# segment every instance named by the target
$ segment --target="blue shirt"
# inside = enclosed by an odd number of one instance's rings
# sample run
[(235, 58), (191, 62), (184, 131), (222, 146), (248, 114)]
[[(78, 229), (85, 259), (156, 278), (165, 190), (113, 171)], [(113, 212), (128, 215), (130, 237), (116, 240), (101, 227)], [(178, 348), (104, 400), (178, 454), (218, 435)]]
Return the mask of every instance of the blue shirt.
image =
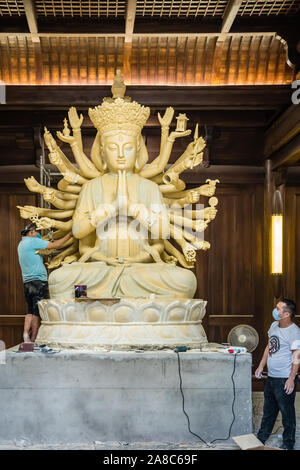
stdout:
[(21, 268), (22, 274), (23, 282), (26, 282), (34, 280), (38, 280), (47, 281), (47, 272), (43, 262), (43, 258), (42, 255), (36, 253), (36, 250), (44, 249), (48, 246), (49, 242), (36, 237), (32, 237), (24, 236), (18, 246), (18, 250), (19, 262)]

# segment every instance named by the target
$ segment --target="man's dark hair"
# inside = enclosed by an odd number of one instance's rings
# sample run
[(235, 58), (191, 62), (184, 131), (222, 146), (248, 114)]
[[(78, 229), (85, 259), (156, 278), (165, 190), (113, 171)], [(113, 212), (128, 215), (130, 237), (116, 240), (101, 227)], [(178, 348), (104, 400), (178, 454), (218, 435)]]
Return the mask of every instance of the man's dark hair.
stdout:
[(293, 300), (285, 298), (283, 298), (282, 297), (281, 302), (285, 303), (286, 306), (285, 311), (288, 311), (290, 314), (291, 318), (294, 318), (296, 314), (296, 304)]
[(21, 231), (21, 235), (24, 236), (26, 236), (29, 231), (33, 230), (37, 230), (37, 225), (34, 223), (32, 223), (28, 225)]

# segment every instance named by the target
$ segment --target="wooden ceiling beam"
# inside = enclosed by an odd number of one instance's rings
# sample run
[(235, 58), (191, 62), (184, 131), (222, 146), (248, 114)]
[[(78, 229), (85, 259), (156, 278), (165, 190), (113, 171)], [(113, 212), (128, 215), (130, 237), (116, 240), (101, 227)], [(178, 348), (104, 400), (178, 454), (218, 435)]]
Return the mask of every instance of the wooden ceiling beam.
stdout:
[[(173, 33), (200, 33), (205, 34), (210, 33), (219, 34), (221, 29), (223, 18), (214, 16), (210, 17), (201, 17), (201, 21), (195, 21), (195, 18), (184, 17), (171, 17), (166, 18), (162, 17), (158, 20), (150, 16), (143, 17), (137, 16), (134, 23), (134, 33), (164, 33), (168, 34)], [(238, 15), (235, 19), (230, 31), (238, 33), (253, 32), (275, 32), (284, 38), (288, 35), (295, 35), (295, 49), (299, 40), (299, 15), (285, 16), (276, 15), (250, 16)], [(55, 17), (51, 22), (48, 17), (44, 17), (38, 16), (38, 30), (47, 33), (64, 33), (68, 34), (95, 33), (99, 32), (99, 21), (94, 18), (72, 17)], [(16, 17), (0, 16), (0, 31), (8, 33), (26, 31), (26, 18), (24, 14), (22, 17)], [(124, 33), (124, 20), (122, 17), (112, 18), (103, 18), (101, 20), (101, 32), (105, 34), (117, 34)]]
[[(180, 86), (138, 86), (128, 86), (126, 93), (133, 99), (158, 110), (171, 105), (180, 109), (204, 109), (251, 110), (275, 110), (279, 112), (285, 108), (290, 99), (290, 86), (286, 85), (226, 86), (194, 86), (190, 87)], [(1, 106), (2, 110), (18, 106), (34, 109), (57, 109), (63, 109), (71, 105), (85, 108), (99, 103), (103, 97), (110, 96), (111, 85), (91, 85), (87, 86), (67, 85), (63, 87), (56, 85), (26, 86), (18, 85), (6, 85), (6, 104)]]
[(124, 79), (127, 84), (131, 84), (131, 64), (132, 44), (134, 28), (136, 13), (136, 0), (127, 0), (125, 20), (125, 37), (124, 42), (123, 65), (123, 75)]
[(242, 0), (229, 0), (226, 7), (223, 17), (223, 20), (221, 29), (221, 33), (227, 33), (229, 32), (234, 21), (237, 15), (237, 14), (242, 2)]
[(38, 30), (37, 16), (36, 11), (35, 4), (33, 0), (23, 0), (24, 9), (25, 9), (26, 18), (31, 37), (33, 44), (34, 53), (35, 61), (35, 65), (36, 83), (38, 84), (42, 83), (43, 78), (42, 73), (42, 55), (41, 44), (39, 35)]
[(132, 39), (134, 28), (136, 13), (136, 0), (127, 0), (126, 12), (125, 23), (125, 42), (132, 42)]
[(271, 155), (282, 147), (292, 139), (298, 134), (300, 134), (300, 107), (295, 105), (291, 105), (272, 125), (265, 133), (265, 137), (264, 154), (265, 158), (270, 158)]
[[(133, 33), (132, 38), (180, 38), (187, 38), (185, 37), (194, 38), (219, 38), (223, 41), (228, 37), (238, 38), (243, 37), (251, 37), (255, 34), (255, 37), (276, 37), (276, 32), (267, 32), (259, 31), (254, 34), (250, 32), (230, 32), (228, 35), (219, 33), (165, 33), (161, 32), (143, 33)], [(36, 34), (40, 37), (53, 38), (57, 37), (62, 38), (87, 38), (100, 37), (108, 38), (122, 37), (126, 38), (126, 33), (59, 33), (52, 32), (50, 33), (40, 32)], [(0, 32), (0, 37), (31, 37), (31, 33), (13, 32)]]
[(294, 165), (300, 158), (300, 133), (292, 140), (286, 145), (279, 150), (273, 155), (271, 160), (272, 170), (277, 170), (285, 167)]
[(33, 43), (34, 42), (40, 42), (40, 40), (38, 34), (38, 28), (36, 11), (35, 6), (33, 0), (23, 0), (24, 7), (27, 21), (29, 30), (32, 36)]

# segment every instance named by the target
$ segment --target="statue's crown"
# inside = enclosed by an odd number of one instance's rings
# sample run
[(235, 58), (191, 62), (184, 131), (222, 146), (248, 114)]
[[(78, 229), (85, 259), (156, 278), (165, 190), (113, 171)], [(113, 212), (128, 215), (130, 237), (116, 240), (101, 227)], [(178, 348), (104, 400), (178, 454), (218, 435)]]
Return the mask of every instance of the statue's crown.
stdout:
[(145, 107), (134, 101), (132, 102), (127, 101), (122, 98), (118, 98), (109, 101), (104, 100), (102, 104), (93, 108), (89, 108), (89, 116), (94, 125), (98, 130), (100, 134), (104, 134), (110, 131), (117, 130), (127, 130), (135, 133), (136, 134), (140, 133), (148, 118), (150, 113), (150, 107)]

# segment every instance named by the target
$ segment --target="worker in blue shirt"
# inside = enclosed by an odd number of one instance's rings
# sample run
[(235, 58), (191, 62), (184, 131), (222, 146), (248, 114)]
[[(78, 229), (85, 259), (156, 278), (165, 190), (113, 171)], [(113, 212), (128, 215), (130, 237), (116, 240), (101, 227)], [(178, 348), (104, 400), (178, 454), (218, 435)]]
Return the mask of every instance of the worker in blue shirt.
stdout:
[(25, 342), (34, 342), (36, 338), (40, 324), (40, 317), (38, 307), (38, 301), (49, 297), (48, 284), (48, 278), (46, 269), (43, 263), (43, 259), (42, 255), (38, 254), (36, 250), (42, 250), (47, 248), (52, 249), (60, 249), (68, 239), (72, 236), (71, 232), (64, 237), (54, 241), (47, 241), (40, 238), (40, 234), (38, 233), (36, 224), (31, 223), (21, 231), (22, 239), (18, 246), (18, 251), (19, 263), (21, 268), (24, 287), (25, 298), (28, 305), (28, 314), (25, 315), (23, 338)]

